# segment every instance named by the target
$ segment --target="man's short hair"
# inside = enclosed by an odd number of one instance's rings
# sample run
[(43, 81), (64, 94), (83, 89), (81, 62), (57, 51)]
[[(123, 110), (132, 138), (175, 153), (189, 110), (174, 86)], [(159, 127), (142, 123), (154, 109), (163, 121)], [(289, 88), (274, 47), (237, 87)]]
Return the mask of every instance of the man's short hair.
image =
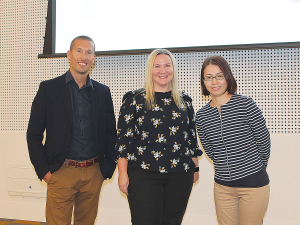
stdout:
[(93, 43), (94, 49), (93, 48), (95, 54), (95, 43), (94, 42), (90, 37), (82, 35), (83, 36), (79, 36), (73, 39), (70, 45), (70, 50), (71, 50), (74, 44), (74, 43), (77, 39), (89, 41)]

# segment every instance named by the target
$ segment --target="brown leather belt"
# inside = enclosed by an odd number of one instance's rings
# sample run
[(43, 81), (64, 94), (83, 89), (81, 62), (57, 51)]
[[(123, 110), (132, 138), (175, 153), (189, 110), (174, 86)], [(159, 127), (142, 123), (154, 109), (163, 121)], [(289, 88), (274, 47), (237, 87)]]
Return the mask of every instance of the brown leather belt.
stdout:
[(97, 156), (96, 158), (95, 158), (88, 160), (83, 161), (79, 161), (68, 159), (65, 160), (64, 164), (68, 165), (82, 168), (92, 166), (94, 164), (99, 162), (99, 160)]

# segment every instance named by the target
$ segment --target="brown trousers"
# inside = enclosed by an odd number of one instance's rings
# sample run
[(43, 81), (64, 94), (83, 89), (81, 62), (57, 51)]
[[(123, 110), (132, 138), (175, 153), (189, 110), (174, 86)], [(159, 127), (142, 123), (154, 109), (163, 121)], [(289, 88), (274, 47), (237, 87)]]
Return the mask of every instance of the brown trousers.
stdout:
[(214, 193), (216, 212), (219, 224), (220, 225), (259, 225), (263, 224), (263, 219), (267, 209), (269, 201), (270, 186), (268, 185), (258, 188), (237, 188), (224, 186), (216, 183), (214, 185)]
[(71, 223), (73, 209), (74, 211), (74, 225), (93, 225), (97, 215), (100, 190), (104, 179), (101, 173), (98, 162), (94, 165), (84, 168), (76, 168), (73, 166), (63, 165), (59, 170), (52, 174), (48, 183), (47, 191), (46, 214), (47, 225), (70, 225)]

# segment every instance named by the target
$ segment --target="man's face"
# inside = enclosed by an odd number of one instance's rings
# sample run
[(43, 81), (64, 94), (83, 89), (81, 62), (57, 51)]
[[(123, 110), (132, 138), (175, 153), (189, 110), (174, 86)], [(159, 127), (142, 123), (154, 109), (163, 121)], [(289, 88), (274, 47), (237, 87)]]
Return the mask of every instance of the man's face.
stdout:
[(95, 60), (94, 46), (93, 43), (87, 40), (79, 39), (78, 39), (73, 42), (72, 48), (67, 52), (67, 56), (70, 61), (70, 71), (72, 75), (87, 75), (89, 72)]

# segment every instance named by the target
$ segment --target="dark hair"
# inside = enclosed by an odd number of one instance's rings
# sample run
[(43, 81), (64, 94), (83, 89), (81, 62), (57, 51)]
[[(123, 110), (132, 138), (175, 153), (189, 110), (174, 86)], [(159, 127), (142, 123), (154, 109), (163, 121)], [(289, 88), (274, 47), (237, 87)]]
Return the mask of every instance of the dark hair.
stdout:
[(225, 77), (228, 87), (227, 85), (227, 89), (228, 93), (232, 94), (236, 93), (237, 89), (237, 84), (235, 79), (232, 73), (229, 65), (225, 59), (223, 57), (219, 56), (213, 56), (206, 58), (205, 61), (204, 60), (201, 70), (201, 82), (202, 94), (206, 96), (210, 95), (209, 91), (206, 88), (204, 82), (204, 72), (205, 68), (209, 65), (215, 65), (219, 67), (223, 73)]
[(95, 43), (94, 42), (90, 37), (82, 35), (83, 36), (79, 36), (73, 39), (70, 45), (70, 49), (71, 51), (74, 43), (77, 39), (89, 41), (93, 43), (94, 49), (93, 48), (95, 54)]

